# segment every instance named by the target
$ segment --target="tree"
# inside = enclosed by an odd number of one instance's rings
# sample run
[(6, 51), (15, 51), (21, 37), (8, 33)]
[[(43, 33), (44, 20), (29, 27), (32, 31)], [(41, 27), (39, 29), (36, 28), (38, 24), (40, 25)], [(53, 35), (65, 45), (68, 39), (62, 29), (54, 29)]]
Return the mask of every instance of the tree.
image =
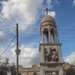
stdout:
[(75, 75), (75, 71), (72, 67), (66, 70), (66, 75)]
[(0, 75), (7, 75), (7, 71), (9, 70), (9, 59), (7, 57), (4, 62), (0, 62)]
[(16, 75), (16, 68), (14, 63), (12, 63), (11, 67), (10, 65), (10, 70), (12, 75)]

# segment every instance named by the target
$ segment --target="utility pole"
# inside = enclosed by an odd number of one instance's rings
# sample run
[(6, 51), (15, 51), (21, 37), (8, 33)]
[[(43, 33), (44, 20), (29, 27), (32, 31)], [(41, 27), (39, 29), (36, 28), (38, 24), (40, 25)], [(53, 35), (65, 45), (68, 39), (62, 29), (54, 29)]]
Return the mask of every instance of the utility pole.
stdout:
[(15, 49), (16, 55), (16, 61), (17, 71), (17, 75), (18, 75), (18, 71), (19, 73), (18, 68), (18, 63), (19, 59), (20, 51), (18, 47), (19, 47), (19, 45), (18, 38), (19, 40), (18, 35), (18, 24), (16, 24), (16, 51)]

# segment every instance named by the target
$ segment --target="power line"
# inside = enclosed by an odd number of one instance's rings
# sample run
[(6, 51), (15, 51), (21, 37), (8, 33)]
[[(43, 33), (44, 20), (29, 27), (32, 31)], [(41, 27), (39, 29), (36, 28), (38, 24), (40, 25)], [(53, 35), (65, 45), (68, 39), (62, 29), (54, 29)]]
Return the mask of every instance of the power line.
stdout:
[(0, 14), (1, 19), (5, 22), (11, 27), (14, 32), (16, 31), (13, 29), (14, 28), (10, 26), (12, 25), (10, 25), (8, 20), (4, 17), (3, 18)]
[[(9, 30), (4, 31), (3, 29), (0, 29), (0, 31), (2, 31), (4, 35), (7, 34), (7, 37), (12, 38), (10, 37), (14, 37), (14, 35), (9, 32)], [(3, 39), (3, 38), (2, 37), (2, 39)]]
[(16, 37), (16, 35), (11, 42), (9, 44), (2, 54), (1, 53), (0, 57), (5, 53), (12, 43)]
[(5, 9), (2, 10), (6, 11), (4, 12), (8, 14), (8, 16), (12, 19), (12, 20), (16, 25), (16, 23), (11, 16), (10, 17), (9, 15)]
[(9, 22), (5, 17), (0, 15), (1, 19), (5, 22), (11, 27), (10, 23)]

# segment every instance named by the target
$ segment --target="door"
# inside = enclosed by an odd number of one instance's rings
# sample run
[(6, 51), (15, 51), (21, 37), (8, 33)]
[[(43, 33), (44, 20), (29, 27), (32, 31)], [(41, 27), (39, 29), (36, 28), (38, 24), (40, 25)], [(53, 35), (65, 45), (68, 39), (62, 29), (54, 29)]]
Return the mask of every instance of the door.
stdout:
[(59, 75), (58, 71), (45, 71), (45, 75)]

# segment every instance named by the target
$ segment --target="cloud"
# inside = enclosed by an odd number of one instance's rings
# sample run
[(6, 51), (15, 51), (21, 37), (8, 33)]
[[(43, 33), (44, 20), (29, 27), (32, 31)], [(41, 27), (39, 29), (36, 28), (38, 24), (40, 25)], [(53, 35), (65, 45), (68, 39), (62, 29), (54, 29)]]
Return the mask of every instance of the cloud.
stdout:
[[(42, 7), (46, 4), (43, 4), (44, 0), (21, 0), (23, 1), (19, 0), (14, 1), (16, 0), (9, 0), (7, 1), (3, 1), (2, 4), (2, 10), (1, 15), (8, 19), (9, 20), (15, 19), (13, 20), (17, 23), (19, 23), (20, 28), (19, 26), (20, 30), (27, 30), (30, 26), (35, 24), (38, 20), (40, 16), (39, 9), (40, 9), (42, 13), (46, 7)], [(51, 9), (53, 7), (52, 2), (54, 1), (50, 0), (47, 0), (47, 7)]]
[(47, 2), (47, 6), (50, 10), (51, 9), (56, 5), (60, 3), (58, 0), (46, 0)]
[(4, 50), (4, 47), (0, 46), (0, 62), (3, 62), (5, 60), (6, 54), (3, 54)]
[(73, 5), (75, 5), (75, 0), (73, 0)]
[(66, 57), (65, 61), (71, 63), (71, 64), (75, 64), (75, 52), (73, 52), (73, 53)]
[(54, 18), (56, 14), (54, 11), (52, 11), (48, 13), (50, 15)]
[[(33, 42), (31, 46), (31, 44), (27, 45), (23, 45), (23, 43), (20, 47), (20, 51), (21, 50), (19, 57), (19, 64), (25, 67), (28, 67), (34, 65), (32, 64), (36, 64), (39, 65), (40, 61), (40, 53), (38, 48), (34, 48), (33, 45), (34, 45)], [(15, 48), (11, 48), (11, 57), (9, 57), (10, 63), (12, 63), (13, 61), (16, 65), (16, 59), (15, 49), (17, 48), (13, 47)], [(15, 62), (14, 62), (14, 61), (15, 61)]]
[[(15, 62), (13, 61), (15, 54), (13, 57), (13, 52), (11, 52), (12, 48), (15, 53), (15, 45), (14, 47), (15, 43), (12, 43), (10, 47), (9, 48), (7, 43), (7, 45), (0, 45), (0, 61), (3, 62), (6, 58), (10, 59), (10, 63), (11, 61)], [(4, 43), (5, 43), (5, 42), (4, 41)]]
[(2, 52), (4, 48), (1, 46), (0, 47), (0, 55), (1, 57)]
[[(2, 12), (1, 12), (4, 17), (8, 19), (9, 19), (11, 18), (7, 15), (10, 15), (13, 19), (14, 18), (15, 21), (20, 24), (20, 29), (23, 30), (24, 30), (31, 25), (35, 23), (36, 23), (37, 20), (39, 16), (38, 11), (39, 13), (38, 9), (41, 5), (43, 2), (43, 0), (30, 0), (32, 1), (28, 0), (21, 0), (23, 1), (18, 0), (14, 1), (16, 0), (8, 0), (7, 2), (5, 1), (2, 2), (3, 7)], [(12, 9), (12, 10), (11, 11), (11, 9)], [(10, 12), (9, 13), (9, 11), (10, 11)], [(7, 14), (7, 13), (8, 13), (9, 14)], [(38, 16), (37, 17), (37, 15), (38, 15)]]
[(0, 37), (3, 37), (4, 36), (4, 32), (2, 31), (0, 31)]
[[(39, 52), (39, 48), (37, 47), (37, 48), (34, 48), (34, 44), (38, 44), (35, 42), (34, 43), (30, 43), (31, 44), (25, 45), (23, 44), (19, 48), (21, 51), (19, 56), (19, 64), (25, 67), (29, 67), (32, 66), (33, 64), (36, 64), (39, 65), (40, 62), (40, 52)], [(16, 64), (16, 53), (15, 54), (16, 46), (14, 46), (15, 45), (15, 43), (12, 44), (12, 47), (9, 49), (9, 52), (6, 55), (7, 58), (9, 58), (9, 61), (10, 63), (15, 63)], [(8, 56), (10, 51), (11, 56)], [(14, 47), (13, 46), (14, 46)]]
[(52, 9), (53, 5), (51, 4), (52, 2), (52, 0), (47, 0), (47, 7), (51, 9)]
[(26, 65), (30, 66), (34, 64), (39, 64), (40, 60), (39, 56), (40, 58), (39, 53), (39, 52), (38, 48), (26, 48), (26, 47), (22, 45), (22, 49), (20, 59), (21, 57), (21, 62), (19, 62), (26, 66), (28, 66)]

